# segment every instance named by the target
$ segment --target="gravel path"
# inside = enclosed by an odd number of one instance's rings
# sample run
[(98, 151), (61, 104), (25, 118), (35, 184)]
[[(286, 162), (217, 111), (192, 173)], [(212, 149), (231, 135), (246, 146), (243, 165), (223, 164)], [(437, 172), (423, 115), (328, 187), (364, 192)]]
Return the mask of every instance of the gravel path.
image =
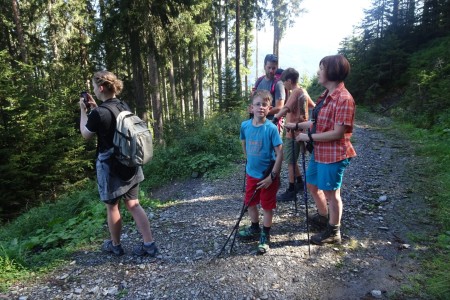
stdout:
[[(403, 299), (402, 288), (418, 270), (418, 262), (414, 259), (427, 249), (427, 245), (411, 242), (408, 237), (425, 234), (433, 230), (420, 181), (421, 161), (414, 156), (412, 146), (376, 125), (387, 121), (374, 119), (368, 124), (358, 121), (353, 140), (358, 155), (346, 171), (343, 188), (344, 213), (342, 227), (343, 245), (311, 246), (311, 257), (308, 252), (303, 195), (299, 195), (298, 210), (296, 213), (293, 202), (279, 203), (274, 217), (270, 252), (262, 256), (256, 255), (256, 243), (244, 244), (236, 240), (232, 255), (227, 252), (220, 259), (216, 256), (235, 224), (242, 204), (243, 165), (236, 166), (236, 173), (229, 178), (218, 180), (195, 179), (169, 185), (153, 193), (153, 197), (163, 200), (175, 200), (166, 208), (149, 213), (154, 234), (161, 252), (158, 258), (139, 258), (131, 255), (132, 246), (140, 240), (132, 225), (125, 228), (123, 239), (126, 255), (118, 258), (88, 249), (75, 255), (72, 262), (42, 278), (35, 278), (23, 284), (16, 285), (0, 298), (28, 300), (33, 299), (385, 299), (389, 297)], [(287, 173), (284, 167), (281, 191), (285, 189)], [(248, 224), (247, 214), (240, 225)], [(310, 212), (316, 210), (309, 199)]]

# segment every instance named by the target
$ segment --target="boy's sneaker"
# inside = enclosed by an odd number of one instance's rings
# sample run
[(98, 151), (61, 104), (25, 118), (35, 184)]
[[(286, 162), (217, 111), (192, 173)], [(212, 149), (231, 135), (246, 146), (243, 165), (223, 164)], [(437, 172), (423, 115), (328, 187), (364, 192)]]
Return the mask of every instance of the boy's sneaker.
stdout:
[(317, 229), (321, 230), (326, 228), (328, 223), (328, 217), (323, 216), (316, 212), (315, 214), (311, 215), (309, 215), (309, 223), (314, 227)]
[(311, 242), (317, 245), (322, 245), (326, 243), (329, 244), (340, 244), (341, 242), (340, 226), (336, 225), (328, 225), (326, 229), (326, 230), (311, 237)]
[(285, 192), (279, 195), (277, 195), (276, 200), (280, 202), (283, 202), (294, 201), (294, 197), (296, 196), (296, 192), (294, 190), (290, 190), (288, 188)]
[(148, 255), (151, 257), (155, 257), (159, 252), (155, 242), (154, 242), (150, 244), (152, 245), (147, 246), (143, 243), (142, 243), (138, 245), (134, 248), (133, 253), (138, 256), (141, 256)]
[(115, 255), (120, 256), (124, 254), (124, 251), (121, 245), (120, 244), (115, 246), (113, 244), (112, 240), (105, 240), (101, 248), (102, 250), (102, 251), (111, 253)]
[(270, 248), (269, 246), (270, 240), (270, 236), (263, 232), (261, 232), (260, 238), (258, 246), (258, 254), (264, 254), (268, 252)]
[(240, 239), (245, 240), (256, 240), (260, 235), (260, 228), (253, 228), (252, 226), (248, 226), (238, 232), (238, 235)]

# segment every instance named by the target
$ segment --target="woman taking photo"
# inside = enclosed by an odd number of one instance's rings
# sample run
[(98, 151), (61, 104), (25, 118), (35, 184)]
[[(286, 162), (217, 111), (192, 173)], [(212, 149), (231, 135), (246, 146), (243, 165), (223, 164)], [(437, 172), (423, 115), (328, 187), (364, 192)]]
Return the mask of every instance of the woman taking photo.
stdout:
[[(107, 106), (113, 105), (119, 107), (123, 110), (130, 110), (127, 104), (117, 99), (123, 87), (123, 83), (113, 73), (106, 71), (100, 71), (95, 73), (92, 79), (93, 92), (101, 104), (97, 105), (90, 93), (85, 94), (86, 99), (80, 97), (80, 132), (85, 139), (89, 139), (97, 135), (98, 141), (98, 154), (96, 164), (97, 179), (100, 198), (105, 204), (107, 212), (107, 221), (110, 234), (110, 240), (106, 240), (102, 246), (102, 251), (118, 255), (123, 255), (124, 251), (121, 245), (122, 218), (120, 213), (119, 204), (122, 197), (127, 209), (131, 214), (144, 241), (135, 247), (133, 253), (139, 256), (148, 255), (153, 257), (157, 255), (158, 251), (152, 235), (149, 221), (144, 209), (140, 206), (138, 198), (139, 192), (139, 183), (144, 180), (142, 167), (136, 167), (128, 168), (115, 161), (113, 157), (113, 140), (116, 123), (114, 116)], [(87, 115), (87, 107), (91, 107), (91, 112)]]

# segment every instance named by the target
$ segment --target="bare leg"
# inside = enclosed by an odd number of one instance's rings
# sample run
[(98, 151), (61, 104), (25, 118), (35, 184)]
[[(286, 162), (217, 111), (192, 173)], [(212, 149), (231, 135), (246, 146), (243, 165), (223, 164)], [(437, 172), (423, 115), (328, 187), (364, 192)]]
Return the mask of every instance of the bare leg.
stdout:
[(270, 210), (264, 210), (263, 222), (263, 226), (266, 227), (271, 227), (272, 225), (273, 215), (273, 211), (272, 209)]
[(311, 184), (307, 184), (309, 190), (315, 202), (315, 204), (320, 215), (324, 216), (328, 216), (327, 198), (323, 191), (319, 190), (317, 186)]
[(340, 193), (340, 189), (336, 189), (338, 190), (330, 191), (324, 191), (325, 195), (329, 202), (329, 221), (330, 225), (340, 225), (341, 217), (342, 217), (343, 205)]
[(256, 223), (259, 222), (259, 213), (257, 207), (257, 205), (253, 205), (253, 206), (248, 207), (248, 211), (250, 219), (252, 223)]
[[(301, 176), (300, 169), (298, 165), (299, 164), (292, 165), (294, 164), (288, 164), (288, 172), (289, 182), (294, 184), (296, 177)], [(295, 169), (295, 175), (294, 172), (294, 167)]]
[(144, 209), (140, 206), (139, 202), (136, 198), (135, 200), (131, 200), (125, 201), (127, 209), (131, 214), (134, 220), (139, 231), (142, 235), (144, 243), (152, 242), (153, 240), (152, 234), (149, 221)]
[(115, 204), (105, 204), (107, 209), (107, 219), (108, 227), (113, 245), (117, 245), (120, 244), (120, 240), (122, 224), (122, 221), (119, 208), (119, 201)]

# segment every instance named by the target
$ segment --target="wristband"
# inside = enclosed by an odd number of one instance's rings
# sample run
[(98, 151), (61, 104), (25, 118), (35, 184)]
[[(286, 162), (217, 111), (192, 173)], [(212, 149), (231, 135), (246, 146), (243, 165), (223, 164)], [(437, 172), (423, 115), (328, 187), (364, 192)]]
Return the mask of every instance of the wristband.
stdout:
[(279, 119), (275, 117), (272, 119), (272, 123), (276, 125), (278, 124)]
[(276, 173), (275, 172), (271, 172), (271, 180), (273, 181), (276, 177)]
[(295, 130), (296, 130), (300, 129), (298, 127), (298, 123), (296, 123)]

